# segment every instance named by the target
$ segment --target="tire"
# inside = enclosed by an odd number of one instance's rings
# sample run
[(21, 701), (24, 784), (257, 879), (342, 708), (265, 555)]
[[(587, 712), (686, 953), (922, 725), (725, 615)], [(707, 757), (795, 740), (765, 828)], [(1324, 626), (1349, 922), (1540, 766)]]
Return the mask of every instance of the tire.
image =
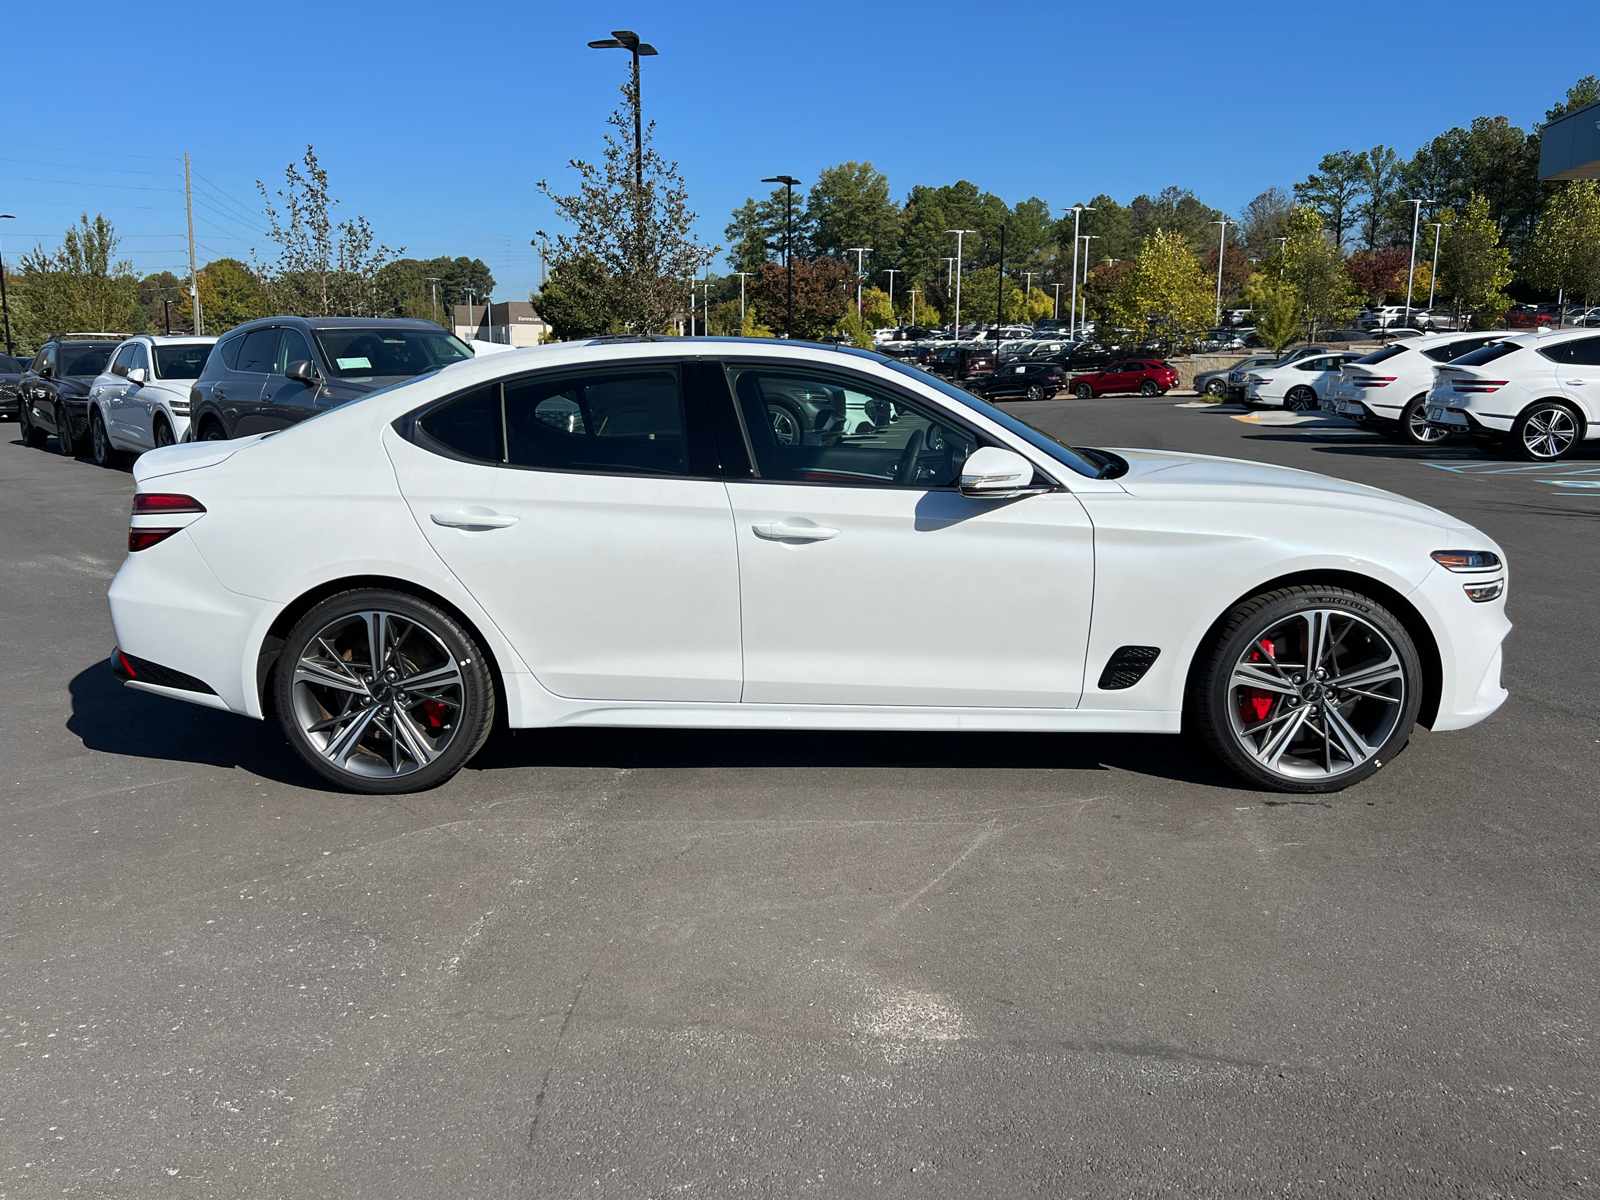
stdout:
[(56, 411), (57, 437), (57, 450), (63, 457), (76, 458), (79, 452), (72, 435), (70, 415), (59, 404)]
[[(439, 607), (398, 591), (362, 588), (338, 594), (318, 604), (297, 623), (285, 641), (275, 669), (274, 696), (283, 732), (300, 757), (319, 775), (347, 791), (365, 794), (398, 794), (425, 790), (448, 780), (481, 749), (493, 726), (496, 706), (495, 686), (482, 649), (469, 631)], [(388, 671), (372, 671), (374, 639), (384, 649), (376, 656)], [(407, 687), (412, 678), (426, 681)]]
[[(1256, 787), (1282, 792), (1309, 794), (1338, 791), (1369, 776), (1404, 749), (1416, 720), (1424, 684), (1420, 658), (1406, 629), (1394, 615), (1371, 599), (1349, 589), (1327, 586), (1294, 586), (1255, 596), (1230, 612), (1217, 635), (1197, 656), (1185, 712), (1222, 763)], [(1306, 643), (1324, 647), (1308, 673)], [(1356, 690), (1338, 687), (1338, 680), (1347, 678)]]
[(796, 446), (803, 444), (805, 426), (803, 418), (796, 410), (787, 405), (768, 402), (767, 409), (774, 439), (779, 445)]
[(92, 460), (95, 464), (104, 468), (112, 468), (118, 465), (120, 453), (112, 446), (100, 412), (96, 409), (91, 411), (90, 424), (90, 451)]
[(1289, 392), (1285, 399), (1284, 406), (1287, 411), (1296, 412), (1303, 412), (1317, 408), (1317, 399), (1315, 393), (1304, 387), (1297, 387)]
[(1519, 458), (1532, 462), (1556, 461), (1571, 454), (1583, 440), (1583, 420), (1571, 405), (1563, 401), (1545, 400), (1533, 404), (1517, 418), (1511, 430), (1510, 445)]
[(1142, 396), (1151, 397), (1160, 394), (1161, 389), (1153, 381), (1147, 380), (1140, 384), (1139, 393)]
[(153, 424), (152, 433), (152, 439), (155, 447), (160, 448), (176, 444), (171, 426), (163, 416), (157, 416)]
[(200, 440), (209, 442), (228, 440), (226, 433), (220, 422), (212, 421), (207, 423), (202, 433)]
[(1080, 399), (1091, 399), (1095, 396), (1092, 387), (1086, 383), (1077, 385), (1074, 391), (1074, 395)]
[(1447, 430), (1427, 425), (1426, 417), (1426, 394), (1414, 397), (1402, 411), (1397, 430), (1398, 439), (1407, 444), (1418, 446), (1431, 446), (1441, 444), (1449, 435)]
[(1036, 384), (1028, 386), (1026, 393), (1026, 398), (1031, 401), (1036, 401), (1045, 399), (1043, 386)]
[(44, 447), (48, 438), (44, 432), (33, 425), (26, 402), (19, 402), (19, 431), (22, 442), (25, 447), (38, 449)]
[(1223, 380), (1217, 379), (1213, 379), (1207, 383), (1204, 390), (1204, 394), (1210, 397), (1220, 399), (1225, 398), (1227, 391), (1227, 385)]

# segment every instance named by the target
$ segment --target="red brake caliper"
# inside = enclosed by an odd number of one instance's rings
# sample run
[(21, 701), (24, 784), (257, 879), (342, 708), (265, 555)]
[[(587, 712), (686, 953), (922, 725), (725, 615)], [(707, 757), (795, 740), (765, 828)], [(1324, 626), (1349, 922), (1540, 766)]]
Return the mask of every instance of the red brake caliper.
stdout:
[(447, 706), (441, 701), (430, 699), (423, 701), (421, 706), (431, 729), (440, 731), (444, 726), (444, 719), (447, 713)]
[[(1244, 690), (1240, 704), (1240, 719), (1248, 723), (1265, 720), (1270, 712), (1275, 698), (1273, 694), (1264, 690), (1252, 688)], [(1258, 648), (1251, 651), (1249, 662), (1260, 662), (1275, 655), (1275, 647), (1273, 642), (1263, 639)]]

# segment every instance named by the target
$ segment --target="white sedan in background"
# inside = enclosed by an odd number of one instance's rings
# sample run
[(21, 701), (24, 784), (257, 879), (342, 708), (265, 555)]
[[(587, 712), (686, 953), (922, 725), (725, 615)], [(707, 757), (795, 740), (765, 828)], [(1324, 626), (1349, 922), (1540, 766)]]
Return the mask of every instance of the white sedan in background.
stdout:
[(90, 448), (94, 461), (103, 466), (114, 466), (121, 452), (139, 453), (182, 441), (189, 425), (191, 384), (201, 373), (217, 339), (208, 337), (137, 335), (124, 341), (89, 391)]
[[(158, 450), (139, 459), (127, 557), (110, 589), (117, 675), (132, 687), (257, 718), (274, 709), (293, 750), (332, 783), (366, 793), (412, 791), (445, 781), (479, 750), (500, 712), (512, 728), (584, 726), (1167, 733), (1193, 727), (1251, 785), (1290, 792), (1332, 792), (1366, 777), (1403, 748), (1415, 723), (1455, 731), (1498, 708), (1507, 563), (1492, 539), (1445, 513), (1374, 488), (1286, 468), (1174, 452), (1073, 449), (930, 374), (872, 353), (763, 340), (675, 339), (543, 346), (460, 363), (267, 435)], [(817, 403), (873, 416), (869, 426), (789, 445), (774, 437), (766, 400), (775, 388), (804, 386)]]
[(1348, 352), (1336, 352), (1310, 356), (1260, 367), (1247, 374), (1244, 401), (1246, 406), (1282, 407), (1292, 411), (1308, 411), (1317, 408), (1324, 397), (1331, 397), (1340, 377), (1340, 368), (1346, 363), (1354, 361), (1362, 356)]

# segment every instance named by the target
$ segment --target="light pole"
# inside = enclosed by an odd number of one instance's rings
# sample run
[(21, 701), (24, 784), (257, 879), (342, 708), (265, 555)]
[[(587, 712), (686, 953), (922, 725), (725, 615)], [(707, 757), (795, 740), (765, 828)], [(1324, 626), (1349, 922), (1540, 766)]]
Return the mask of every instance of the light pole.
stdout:
[(914, 287), (910, 289), (911, 303), (911, 325), (916, 326), (915, 317), (916, 297), (920, 293), (920, 289)]
[(885, 269), (885, 273), (888, 277), (889, 285), (888, 293), (891, 312), (891, 317), (895, 319), (898, 325), (898, 321), (894, 314), (894, 276), (898, 273), (900, 273), (900, 269)]
[(1026, 314), (1028, 304), (1031, 300), (1031, 294), (1032, 278), (1039, 273), (1030, 271), (1021, 272), (1026, 277), (1025, 298), (1025, 312)]
[(1284, 273), (1284, 259), (1286, 256), (1287, 237), (1273, 237), (1268, 240), (1280, 243), (1280, 278)]
[[(1088, 241), (1099, 240), (1101, 235), (1084, 235), (1079, 239), (1083, 242), (1084, 256), (1082, 281), (1086, 286), (1090, 270), (1090, 262)], [(1081, 315), (1078, 326), (1080, 333), (1086, 324), (1087, 294), (1085, 285), (1085, 291), (1081, 303)]]
[(745, 322), (746, 312), (745, 290), (746, 282), (746, 277), (752, 273), (740, 271), (734, 273), (738, 274), (741, 280), (740, 286), (741, 322), (741, 328)]
[(439, 277), (425, 277), (431, 286), (432, 308), (434, 321), (437, 325), (439, 316), (437, 289), (437, 284), (441, 281)]
[(1434, 305), (1434, 299), (1440, 243), (1440, 237), (1442, 230), (1442, 222), (1429, 223), (1435, 230), (1435, 241), (1430, 278), (1430, 288), (1429, 305), (1430, 315)]
[[(9, 311), (5, 288), (5, 274), (3, 258), (3, 252), (0, 252), (0, 311), (4, 317), (4, 329), (7, 355), (14, 357), (11, 330), (9, 322)], [(16, 219), (13, 214), (0, 214), (0, 220), (7, 219)]]
[(792, 291), (792, 189), (801, 182), (790, 175), (781, 175), (760, 180), (764, 183), (782, 183), (786, 189), (786, 210), (784, 256), (786, 276), (786, 298), (785, 339), (792, 339), (793, 296)]
[(977, 231), (961, 229), (954, 229), (945, 231), (957, 236), (957, 251), (954, 262), (955, 308), (955, 318), (953, 330), (955, 339), (959, 344), (960, 336), (961, 284), (962, 280), (961, 269), (963, 236), (970, 233), (976, 235)]
[(1072, 296), (1071, 319), (1069, 323), (1069, 337), (1072, 337), (1076, 329), (1079, 223), (1082, 211), (1097, 211), (1092, 207), (1080, 205), (1074, 205), (1070, 210), (1074, 215), (1074, 252), (1072, 282)]
[(1219, 258), (1217, 271), (1216, 310), (1215, 321), (1219, 326), (1221, 322), (1221, 308), (1226, 229), (1230, 222), (1224, 218), (1211, 223), (1217, 224), (1221, 227), (1219, 233)]
[(656, 56), (659, 52), (651, 45), (641, 42), (638, 35), (631, 31), (614, 31), (611, 38), (588, 42), (589, 48), (624, 48), (632, 52), (632, 73), (634, 102), (636, 189), (642, 194), (642, 104), (640, 62), (641, 56)]
[(864, 254), (870, 252), (872, 248), (854, 247), (846, 248), (846, 252), (857, 254), (858, 260), (856, 309), (857, 317), (861, 319), (862, 309), (862, 289), (864, 274)]
[(474, 303), (477, 292), (475, 288), (469, 286), (462, 289), (469, 301), (468, 306), (469, 311), (467, 327), (469, 332), (468, 341), (475, 340), (472, 333), (475, 329), (474, 312)]
[(1432, 199), (1422, 198), (1407, 198), (1406, 202), (1413, 203), (1414, 207), (1414, 221), (1408, 277), (1407, 297), (1403, 324), (1409, 326), (1412, 304), (1412, 297), (1414, 281), (1415, 257), (1420, 218), (1420, 208), (1424, 203), (1432, 204)]
[(1059, 295), (1062, 284), (1057, 282), (1052, 285), (1054, 292), (1054, 299), (1053, 320), (1059, 320)]

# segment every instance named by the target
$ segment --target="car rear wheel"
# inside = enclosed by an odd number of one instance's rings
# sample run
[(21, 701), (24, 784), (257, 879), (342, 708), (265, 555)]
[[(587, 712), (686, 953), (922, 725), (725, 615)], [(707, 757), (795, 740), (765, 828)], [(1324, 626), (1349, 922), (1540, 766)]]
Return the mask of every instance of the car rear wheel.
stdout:
[(1088, 399), (1093, 398), (1094, 393), (1092, 387), (1087, 384), (1079, 384), (1074, 390), (1075, 396), (1080, 399)]
[(1399, 433), (1402, 440), (1413, 445), (1436, 445), (1444, 441), (1448, 436), (1448, 431), (1440, 427), (1428, 425), (1426, 414), (1426, 394), (1412, 398), (1402, 412), (1399, 424)]
[(413, 596), (382, 589), (365, 589), (339, 594), (320, 603), (298, 622), (285, 641), (276, 669), (275, 698), (282, 728), (299, 755), (320, 775), (346, 790), (369, 794), (394, 794), (423, 790), (450, 779), (481, 748), (494, 725), (495, 688), (482, 651), (471, 633), (446, 612)]
[(1258, 787), (1284, 792), (1315, 793), (1338, 791), (1374, 773), (1405, 747), (1419, 710), (1423, 680), (1420, 660), (1411, 637), (1396, 617), (1367, 596), (1338, 587), (1296, 586), (1259, 595), (1235, 608), (1193, 672), (1187, 708), (1203, 737), (1225, 765)]
[(1316, 395), (1310, 388), (1298, 387), (1289, 392), (1285, 400), (1285, 408), (1294, 412), (1305, 412), (1316, 408), (1318, 403)]
[(790, 446), (802, 445), (804, 425), (798, 413), (786, 405), (769, 403), (768, 412), (774, 438), (779, 445)]
[(1044, 389), (1039, 384), (1030, 384), (1026, 391), (1026, 399), (1033, 401), (1042, 400), (1044, 397)]
[(1153, 381), (1147, 380), (1140, 384), (1139, 394), (1147, 397), (1159, 395), (1161, 388)]
[(1565, 457), (1575, 449), (1581, 440), (1581, 419), (1571, 406), (1561, 401), (1540, 401), (1518, 417), (1511, 430), (1511, 445), (1522, 459), (1535, 462), (1552, 461)]
[(99, 410), (91, 412), (90, 425), (91, 457), (96, 465), (106, 468), (117, 466), (118, 453), (112, 445)]
[(34, 426), (29, 415), (27, 402), (19, 402), (19, 433), (24, 446), (31, 448), (42, 448), (47, 440), (47, 435), (41, 430)]

